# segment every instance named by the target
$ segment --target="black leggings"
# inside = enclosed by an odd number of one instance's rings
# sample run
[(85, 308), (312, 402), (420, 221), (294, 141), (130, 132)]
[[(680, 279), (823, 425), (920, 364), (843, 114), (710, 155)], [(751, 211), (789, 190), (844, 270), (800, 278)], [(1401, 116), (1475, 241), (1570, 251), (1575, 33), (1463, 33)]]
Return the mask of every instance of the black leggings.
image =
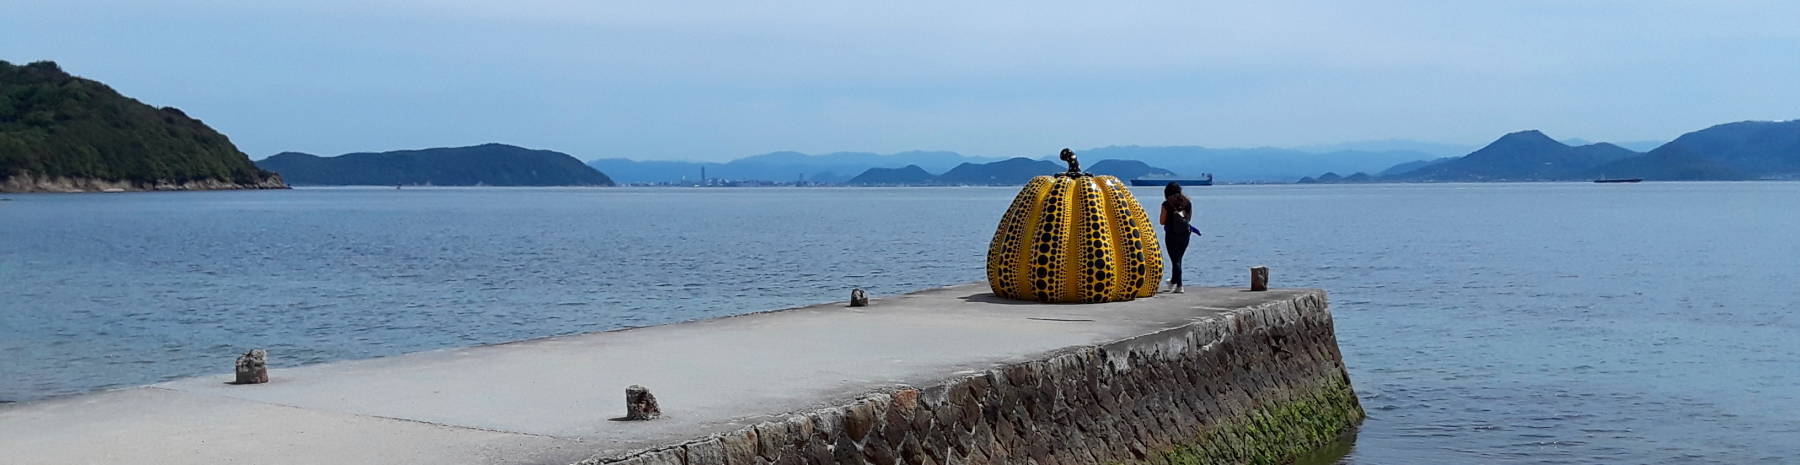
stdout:
[(1182, 284), (1182, 259), (1189, 244), (1189, 232), (1184, 228), (1179, 231), (1165, 229), (1165, 237), (1171, 264), (1172, 275), (1170, 280), (1171, 284), (1178, 285)]

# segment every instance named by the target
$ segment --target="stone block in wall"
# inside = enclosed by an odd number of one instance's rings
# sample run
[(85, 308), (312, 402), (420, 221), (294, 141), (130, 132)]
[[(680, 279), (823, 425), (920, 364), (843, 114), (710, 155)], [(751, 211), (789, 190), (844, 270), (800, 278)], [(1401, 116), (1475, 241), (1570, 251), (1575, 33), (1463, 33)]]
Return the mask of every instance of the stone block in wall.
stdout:
[(684, 448), (672, 448), (658, 451), (647, 452), (638, 456), (642, 459), (641, 465), (684, 465), (686, 460)]
[(724, 434), (720, 438), (720, 444), (724, 452), (725, 465), (756, 465), (757, 452), (756, 454), (757, 442), (756, 429), (752, 427)]
[(719, 438), (713, 437), (684, 445), (687, 463), (697, 465), (701, 464), (724, 465), (726, 459), (723, 444)]
[(865, 402), (858, 402), (844, 410), (843, 417), (844, 431), (848, 436), (850, 440), (859, 442), (864, 440), (870, 431), (874, 429), (875, 422), (873, 409)]

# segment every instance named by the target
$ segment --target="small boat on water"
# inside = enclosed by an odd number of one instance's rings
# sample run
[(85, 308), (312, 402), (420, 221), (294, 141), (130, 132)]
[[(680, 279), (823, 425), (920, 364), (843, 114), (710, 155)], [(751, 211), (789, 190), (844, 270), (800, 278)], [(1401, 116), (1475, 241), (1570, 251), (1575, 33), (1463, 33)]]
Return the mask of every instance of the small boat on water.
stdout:
[(1637, 183), (1643, 180), (1640, 178), (1601, 178), (1593, 180), (1594, 183)]
[(1172, 182), (1185, 186), (1209, 186), (1213, 185), (1213, 176), (1209, 173), (1203, 173), (1203, 177), (1196, 179), (1186, 179), (1167, 176), (1149, 176), (1131, 179), (1129, 185), (1136, 186), (1162, 186)]

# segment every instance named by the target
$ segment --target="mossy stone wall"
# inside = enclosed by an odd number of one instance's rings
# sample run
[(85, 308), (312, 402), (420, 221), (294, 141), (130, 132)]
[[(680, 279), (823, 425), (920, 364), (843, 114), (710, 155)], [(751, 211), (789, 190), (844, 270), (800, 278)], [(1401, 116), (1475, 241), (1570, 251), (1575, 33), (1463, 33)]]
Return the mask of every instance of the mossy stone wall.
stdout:
[(1290, 300), (1241, 309), (1174, 328), (1102, 345), (1071, 348), (1047, 354), (1039, 360), (993, 368), (977, 375), (954, 378), (937, 385), (872, 393), (838, 407), (803, 412), (726, 434), (619, 456), (593, 458), (583, 463), (630, 465), (1042, 465), (1288, 463), (1351, 433), (1364, 416), (1344, 368), (1323, 292), (1310, 292)]

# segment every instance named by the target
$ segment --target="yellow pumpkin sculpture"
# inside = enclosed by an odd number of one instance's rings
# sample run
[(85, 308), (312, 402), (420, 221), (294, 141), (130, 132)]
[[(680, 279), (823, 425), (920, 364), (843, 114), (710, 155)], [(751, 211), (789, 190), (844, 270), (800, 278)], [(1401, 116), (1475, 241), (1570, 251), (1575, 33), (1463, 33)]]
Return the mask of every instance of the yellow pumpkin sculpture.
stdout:
[(987, 264), (988, 281), (995, 294), (1003, 298), (1049, 302), (1100, 302), (1123, 301), (1154, 295), (1162, 275), (1161, 254), (1154, 231), (1143, 208), (1123, 183), (1114, 176), (1094, 176), (1081, 172), (1073, 152), (1064, 149), (1061, 158), (1069, 163), (1070, 171), (1052, 176), (1036, 176), (1021, 190), (1001, 220), (990, 245)]

